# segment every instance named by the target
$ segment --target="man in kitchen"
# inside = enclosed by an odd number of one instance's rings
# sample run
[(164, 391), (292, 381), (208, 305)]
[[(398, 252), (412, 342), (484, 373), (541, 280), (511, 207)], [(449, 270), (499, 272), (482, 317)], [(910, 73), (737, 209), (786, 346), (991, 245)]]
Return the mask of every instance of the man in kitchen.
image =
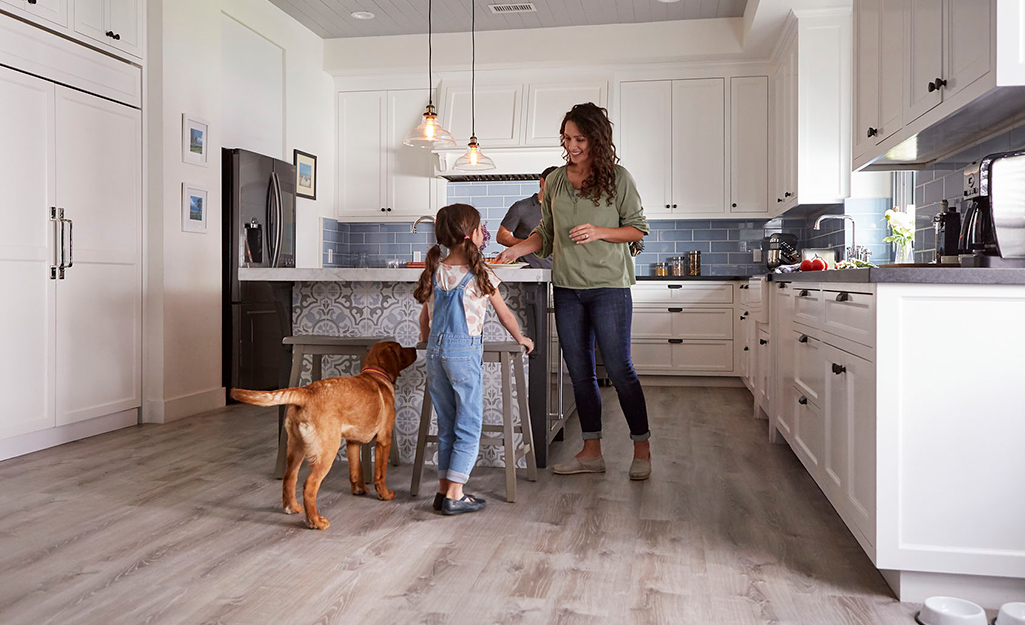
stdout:
[[(552, 166), (547, 168), (540, 174), (539, 189), (538, 193), (517, 201), (510, 207), (502, 221), (498, 231), (496, 239), (502, 245), (509, 247), (518, 243), (527, 238), (540, 221), (541, 217), (541, 200), (543, 196), (546, 176), (558, 167)], [(551, 257), (542, 259), (532, 253), (518, 259), (528, 263), (529, 267), (550, 269), (552, 265)]]

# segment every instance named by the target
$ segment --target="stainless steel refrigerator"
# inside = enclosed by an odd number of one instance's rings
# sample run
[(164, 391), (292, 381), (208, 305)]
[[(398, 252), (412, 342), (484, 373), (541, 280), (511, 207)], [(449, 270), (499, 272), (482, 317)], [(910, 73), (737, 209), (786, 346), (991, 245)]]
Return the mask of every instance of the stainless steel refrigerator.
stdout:
[(239, 282), (238, 274), (239, 267), (295, 267), (295, 210), (296, 170), (293, 164), (246, 150), (222, 149), (223, 282), (223, 383), (229, 393), (231, 388), (273, 389), (282, 387), (282, 374), (286, 383), (289, 353), (282, 345), (282, 337), (291, 335), (291, 282)]

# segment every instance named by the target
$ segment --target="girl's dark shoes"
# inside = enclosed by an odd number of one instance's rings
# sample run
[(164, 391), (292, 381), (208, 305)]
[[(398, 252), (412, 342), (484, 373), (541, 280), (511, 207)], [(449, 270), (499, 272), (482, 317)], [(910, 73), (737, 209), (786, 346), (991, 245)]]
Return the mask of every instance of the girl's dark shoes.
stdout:
[[(444, 493), (436, 493), (433, 504), (433, 509), (436, 511), (443, 511), (443, 503), (446, 497)], [(468, 496), (483, 504), (486, 504), (486, 500), (482, 498), (472, 495)]]
[(484, 500), (475, 498), (471, 495), (465, 493), (462, 498), (457, 500), (445, 497), (442, 503), (442, 514), (447, 515), (454, 515), (482, 510), (486, 504)]

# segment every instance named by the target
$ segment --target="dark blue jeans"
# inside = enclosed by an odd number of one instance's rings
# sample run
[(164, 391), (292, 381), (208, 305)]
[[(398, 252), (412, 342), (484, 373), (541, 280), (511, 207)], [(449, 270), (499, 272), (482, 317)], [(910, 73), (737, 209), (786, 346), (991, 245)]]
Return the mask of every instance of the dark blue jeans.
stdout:
[(560, 343), (573, 385), (574, 395), (584, 440), (602, 438), (601, 399), (595, 371), (595, 340), (601, 353), (604, 366), (617, 391), (618, 397), (629, 426), (632, 440), (639, 442), (650, 438), (645, 399), (639, 380), (632, 363), (630, 346), (632, 314), (632, 296), (629, 288), (570, 289), (554, 287), (554, 298), (556, 324)]

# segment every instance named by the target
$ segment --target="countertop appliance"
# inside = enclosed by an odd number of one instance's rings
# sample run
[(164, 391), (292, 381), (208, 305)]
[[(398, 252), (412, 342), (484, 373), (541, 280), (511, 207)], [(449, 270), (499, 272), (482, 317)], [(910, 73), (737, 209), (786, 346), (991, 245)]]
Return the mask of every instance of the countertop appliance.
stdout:
[(990, 154), (964, 170), (964, 200), (963, 221), (959, 240), (960, 264), (967, 267), (1025, 267), (1025, 150)]
[(269, 390), (281, 387), (282, 371), (288, 371), (289, 354), (281, 339), (291, 334), (291, 283), (242, 282), (238, 281), (238, 268), (243, 267), (295, 267), (295, 209), (296, 169), (290, 163), (242, 149), (224, 148), (222, 153), (223, 281), (223, 383), (227, 391), (234, 388)]
[(960, 215), (955, 208), (950, 208), (947, 200), (941, 200), (941, 211), (933, 217), (936, 241), (936, 253), (935, 262), (941, 264), (955, 264), (959, 262), (958, 257), (959, 243), (961, 224)]
[(766, 260), (767, 267), (771, 270), (782, 265), (794, 264), (800, 262), (800, 255), (797, 248), (798, 244), (797, 236), (789, 233), (774, 233), (762, 240), (763, 256)]

